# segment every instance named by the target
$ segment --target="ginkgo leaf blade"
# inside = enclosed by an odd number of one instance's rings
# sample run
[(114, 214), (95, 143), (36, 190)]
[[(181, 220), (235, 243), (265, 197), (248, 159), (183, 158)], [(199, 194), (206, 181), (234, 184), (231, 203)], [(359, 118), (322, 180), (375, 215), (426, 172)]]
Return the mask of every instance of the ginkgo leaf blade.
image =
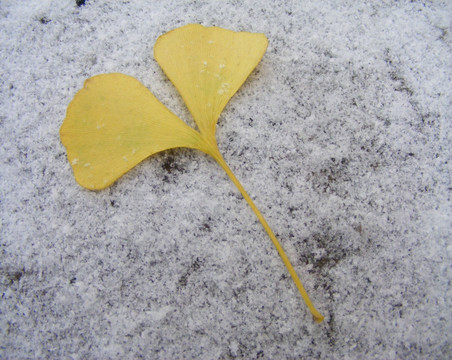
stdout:
[(171, 31), (159, 37), (154, 48), (154, 55), (157, 61), (183, 98), (201, 133), (214, 136), (216, 123), (224, 107), (241, 86), (252, 71), (257, 65), (265, 52), (268, 45), (268, 40), (264, 34), (244, 32), (238, 32), (216, 27), (207, 27), (197, 24), (190, 24)]
[(140, 162), (152, 154), (168, 149), (178, 147), (185, 147), (201, 149), (204, 143), (199, 133), (190, 127), (172, 113), (152, 95), (152, 93), (137, 80), (132, 77), (121, 74), (115, 73), (95, 76), (86, 80), (83, 88), (76, 95), (68, 107), (66, 117), (60, 130), (60, 135), (62, 142), (66, 147), (69, 161), (72, 166), (76, 180), (81, 185), (89, 189), (101, 189), (110, 185), (121, 176)]

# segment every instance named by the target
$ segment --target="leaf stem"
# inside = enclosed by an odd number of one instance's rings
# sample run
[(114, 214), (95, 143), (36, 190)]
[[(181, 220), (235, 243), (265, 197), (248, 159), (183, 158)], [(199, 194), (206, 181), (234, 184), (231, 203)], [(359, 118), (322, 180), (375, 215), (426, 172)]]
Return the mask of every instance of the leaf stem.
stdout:
[(275, 235), (261, 213), (236, 177), (223, 158), (219, 151), (216, 148), (214, 152), (209, 151), (209, 153), (218, 163), (224, 170), (232, 181), (236, 186), (255, 214), (268, 234), (289, 272), (296, 286), (314, 318), (315, 322), (322, 322), (324, 318), (316, 309), (312, 303), (306, 291), (287, 256)]

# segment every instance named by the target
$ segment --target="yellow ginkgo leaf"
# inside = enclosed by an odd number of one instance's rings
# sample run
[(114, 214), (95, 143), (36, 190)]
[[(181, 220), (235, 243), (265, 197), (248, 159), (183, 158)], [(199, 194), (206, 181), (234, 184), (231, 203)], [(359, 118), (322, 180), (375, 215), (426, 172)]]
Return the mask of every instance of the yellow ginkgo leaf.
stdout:
[(115, 73), (95, 76), (85, 81), (84, 87), (76, 95), (68, 107), (66, 117), (60, 130), (61, 141), (67, 147), (68, 159), (72, 166), (76, 180), (81, 185), (89, 189), (101, 189), (110, 185), (121, 176), (144, 159), (153, 154), (170, 148), (183, 147), (202, 149), (204, 142), (199, 133), (190, 127), (171, 112), (153, 96), (151, 92), (138, 81), (132, 77), (121, 74)]
[(237, 32), (216, 27), (207, 27), (197, 24), (190, 24), (171, 31), (159, 37), (154, 48), (154, 54), (155, 58), (168, 77), (178, 90), (186, 104), (202, 134), (210, 137), (215, 135), (215, 128), (217, 120), (228, 101), (237, 91), (261, 59), (267, 48), (268, 40), (264, 34), (244, 32)]
[(184, 99), (200, 131), (194, 130), (166, 108), (137, 79), (121, 74), (111, 74), (99, 75), (87, 80), (83, 89), (78, 92), (68, 107), (67, 114), (60, 131), (61, 140), (67, 149), (68, 158), (73, 168), (75, 177), (79, 184), (89, 189), (101, 189), (107, 187), (126, 172), (148, 156), (170, 148), (185, 147), (200, 150), (212, 156), (226, 172), (252, 209), (267, 232), (313, 316), (316, 321), (322, 321), (323, 317), (315, 308), (277, 238), (252, 200), (226, 163), (218, 149), (215, 134), (216, 123), (224, 107), (258, 63), (266, 50), (268, 41), (264, 34), (239, 33), (219, 28), (206, 28), (200, 25), (187, 25), (161, 36), (155, 46), (155, 57)]

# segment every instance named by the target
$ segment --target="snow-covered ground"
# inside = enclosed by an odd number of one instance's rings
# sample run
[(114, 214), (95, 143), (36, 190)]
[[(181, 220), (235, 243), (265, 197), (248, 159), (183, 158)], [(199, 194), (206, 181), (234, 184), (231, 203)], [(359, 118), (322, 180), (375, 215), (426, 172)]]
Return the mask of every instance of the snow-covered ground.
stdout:
[[(0, 5), (0, 199), (1, 203), (0, 254), (0, 357), (7, 359), (231, 359), (444, 359), (452, 357), (451, 270), (452, 246), (451, 204), (452, 90), (452, 1), (152, 1), (87, 1), (80, 7), (72, 0), (1, 0)], [(260, 64), (224, 110), (216, 130), (220, 150), (277, 235), (325, 321), (315, 324), (265, 231), (222, 169), (203, 153), (182, 149), (160, 153), (144, 161), (107, 190), (92, 192), (77, 186), (58, 135), (67, 106), (88, 76), (118, 71), (136, 77), (175, 113), (193, 126), (193, 122), (179, 95), (152, 57), (157, 36), (189, 22), (266, 34), (270, 45)]]

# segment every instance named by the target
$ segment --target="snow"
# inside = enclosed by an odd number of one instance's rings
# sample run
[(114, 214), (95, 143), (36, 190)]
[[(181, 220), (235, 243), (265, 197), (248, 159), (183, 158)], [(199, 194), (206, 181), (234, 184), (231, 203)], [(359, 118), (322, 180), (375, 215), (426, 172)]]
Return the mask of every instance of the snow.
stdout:
[[(0, 357), (11, 359), (39, 358), (252, 359), (438, 359), (451, 357), (452, 296), (451, 291), (452, 228), (451, 223), (452, 3), (445, 1), (410, 1), (388, 2), (364, 1), (152, 1), (87, 1), (80, 7), (73, 1), (4, 1), (0, 4), (0, 161), (0, 265)], [(192, 150), (178, 149), (155, 155), (128, 173), (108, 189), (94, 193), (77, 186), (58, 134), (67, 106), (88, 76), (118, 71), (136, 77), (176, 114), (193, 126), (193, 121), (176, 91), (152, 57), (156, 37), (189, 22), (266, 34), (270, 43), (264, 58), (221, 115), (216, 133), (221, 152), (277, 235), (316, 306), (326, 317), (322, 325), (314, 322), (265, 231), (239, 193), (215, 161)]]

